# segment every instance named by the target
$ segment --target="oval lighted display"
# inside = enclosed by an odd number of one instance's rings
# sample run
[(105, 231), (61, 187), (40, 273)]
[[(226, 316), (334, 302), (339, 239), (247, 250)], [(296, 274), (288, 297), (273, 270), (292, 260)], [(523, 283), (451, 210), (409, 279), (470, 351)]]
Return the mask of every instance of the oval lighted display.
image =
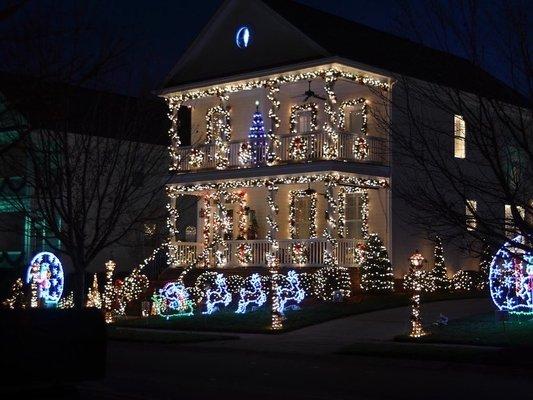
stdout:
[(26, 279), (27, 283), (34, 286), (37, 291), (37, 296), (46, 303), (57, 303), (62, 296), (64, 284), (64, 274), (62, 265), (60, 261), (53, 253), (47, 252), (40, 252), (32, 259), (27, 270)]
[(247, 48), (250, 43), (251, 39), (251, 30), (246, 26), (242, 26), (237, 29), (237, 31), (235, 37), (235, 41), (237, 46), (242, 49)]

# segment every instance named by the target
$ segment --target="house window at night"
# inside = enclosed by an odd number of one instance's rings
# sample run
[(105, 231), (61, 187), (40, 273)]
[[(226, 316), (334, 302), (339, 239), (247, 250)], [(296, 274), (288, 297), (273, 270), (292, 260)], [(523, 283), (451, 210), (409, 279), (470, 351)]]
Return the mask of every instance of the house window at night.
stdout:
[(465, 208), (465, 212), (467, 229), (471, 231), (475, 230), (477, 226), (477, 222), (475, 216), (476, 211), (477, 213), (477, 202), (474, 200), (467, 200), (467, 203)]
[(362, 198), (361, 194), (357, 193), (350, 193), (346, 194), (345, 201), (345, 216), (346, 238), (351, 239), (362, 239)]
[(361, 133), (361, 130), (363, 122), (363, 115), (360, 109), (358, 111), (355, 107), (351, 107), (346, 109), (346, 125), (348, 132), (356, 134)]
[(465, 122), (463, 117), (459, 115), (454, 115), (454, 156), (457, 158), (466, 158), (466, 129)]
[(297, 131), (300, 135), (301, 134), (307, 133), (311, 131), (312, 116), (312, 112), (307, 110), (305, 111), (299, 111), (297, 114)]
[(309, 217), (311, 213), (310, 204), (311, 206), (311, 199), (308, 195), (303, 197), (298, 197), (294, 200), (296, 213), (295, 214), (295, 226), (296, 238), (301, 239), (305, 239), (310, 237), (310, 222)]

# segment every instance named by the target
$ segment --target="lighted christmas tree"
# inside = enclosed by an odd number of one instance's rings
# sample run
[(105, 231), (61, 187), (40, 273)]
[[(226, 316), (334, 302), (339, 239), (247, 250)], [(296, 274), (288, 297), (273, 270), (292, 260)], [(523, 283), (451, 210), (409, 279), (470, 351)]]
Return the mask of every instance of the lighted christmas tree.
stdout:
[(89, 290), (87, 297), (87, 302), (86, 306), (100, 309), (102, 306), (102, 300), (100, 292), (98, 283), (97, 274), (95, 273), (93, 277), (92, 287)]
[(249, 135), (249, 141), (251, 146), (252, 152), (252, 163), (256, 164), (260, 162), (264, 159), (264, 154), (266, 150), (266, 135), (262, 113), (259, 110), (259, 101), (256, 101), (256, 110), (253, 115), (252, 120), (252, 124), (250, 128)]
[(377, 234), (370, 234), (366, 242), (366, 247), (365, 258), (361, 266), (361, 287), (363, 291), (382, 292), (392, 291), (394, 287), (393, 272), (392, 266), (386, 249), (381, 240)]
[(434, 267), (432, 272), (434, 279), (434, 283), (436, 290), (447, 290), (449, 287), (449, 280), (447, 276), (447, 272), (445, 264), (443, 247), (441, 238), (438, 235), (435, 239), (434, 258)]

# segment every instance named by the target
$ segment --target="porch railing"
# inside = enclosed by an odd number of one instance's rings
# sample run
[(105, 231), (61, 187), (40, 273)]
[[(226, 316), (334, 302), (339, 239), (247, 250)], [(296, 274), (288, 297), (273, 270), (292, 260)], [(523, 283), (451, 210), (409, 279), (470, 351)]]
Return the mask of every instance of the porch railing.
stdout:
[[(327, 242), (325, 238), (318, 238), (316, 239), (283, 239), (279, 240), (279, 254), (281, 266), (323, 266), (323, 256)], [(227, 262), (226, 267), (251, 266), (266, 266), (266, 256), (270, 249), (270, 243), (266, 240), (232, 240), (226, 241), (227, 249), (225, 256)], [(340, 266), (352, 267), (357, 265), (354, 258), (354, 251), (357, 245), (361, 241), (357, 239), (338, 239), (337, 254), (337, 258)], [(175, 242), (176, 255), (180, 265), (189, 265), (193, 263), (200, 251), (201, 247), (201, 243), (187, 242)], [(238, 256), (239, 250), (244, 248), (240, 246), (247, 246), (247, 251), (249, 251), (249, 259), (244, 262), (243, 257)]]
[[(339, 132), (337, 144), (337, 160), (382, 165), (389, 165), (389, 151), (387, 139), (374, 136), (365, 136), (351, 133)], [(327, 159), (324, 151), (328, 138), (327, 133), (320, 131), (297, 135), (287, 135), (277, 136), (276, 156), (279, 164), (285, 164)], [(179, 160), (178, 166), (180, 171), (210, 170), (216, 168), (216, 144), (203, 144), (195, 146), (181, 147), (176, 150)], [(256, 156), (254, 161), (248, 156), (252, 150), (248, 140), (230, 142), (228, 148), (228, 169), (248, 168), (266, 165), (266, 149), (263, 145), (253, 149)]]

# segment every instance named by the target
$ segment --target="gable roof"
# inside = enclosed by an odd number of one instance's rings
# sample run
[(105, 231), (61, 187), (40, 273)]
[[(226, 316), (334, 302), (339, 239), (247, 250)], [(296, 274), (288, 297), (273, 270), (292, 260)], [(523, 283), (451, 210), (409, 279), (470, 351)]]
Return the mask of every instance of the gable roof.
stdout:
[[(467, 60), (451, 54), (431, 48), (398, 36), (377, 30), (362, 24), (315, 9), (290, 0), (248, 0), (246, 4), (262, 3), (276, 14), (295, 28), (310, 42), (314, 43), (317, 50), (314, 55), (300, 59), (287, 60), (286, 65), (316, 59), (337, 57), (350, 60), (396, 74), (410, 77), (482, 95), (491, 98), (496, 98), (514, 103), (523, 103), (523, 97), (479, 67)], [(230, 76), (254, 71), (254, 68), (244, 69), (241, 62), (233, 54), (227, 56), (235, 61), (234, 70), (220, 73), (192, 75), (188, 74), (182, 75), (179, 67), (173, 70), (165, 83), (164, 88)], [(203, 35), (217, 19), (227, 17), (222, 11), (239, 0), (228, 0), (219, 9), (208, 26), (204, 30)], [(263, 68), (256, 67), (256, 71), (282, 66), (283, 62), (276, 65), (264, 65)], [(192, 47), (198, 46), (198, 38), (188, 51), (189, 55)], [(262, 51), (270, 50), (265, 47)]]
[(168, 131), (170, 124), (167, 115), (168, 109), (162, 100), (155, 97), (141, 98), (77, 86), (61, 82), (48, 80), (20, 74), (0, 72), (0, 95), (6, 103), (8, 113), (17, 113), (24, 118), (26, 124), (33, 130), (39, 129), (99, 136), (152, 144), (165, 145), (169, 144)]

